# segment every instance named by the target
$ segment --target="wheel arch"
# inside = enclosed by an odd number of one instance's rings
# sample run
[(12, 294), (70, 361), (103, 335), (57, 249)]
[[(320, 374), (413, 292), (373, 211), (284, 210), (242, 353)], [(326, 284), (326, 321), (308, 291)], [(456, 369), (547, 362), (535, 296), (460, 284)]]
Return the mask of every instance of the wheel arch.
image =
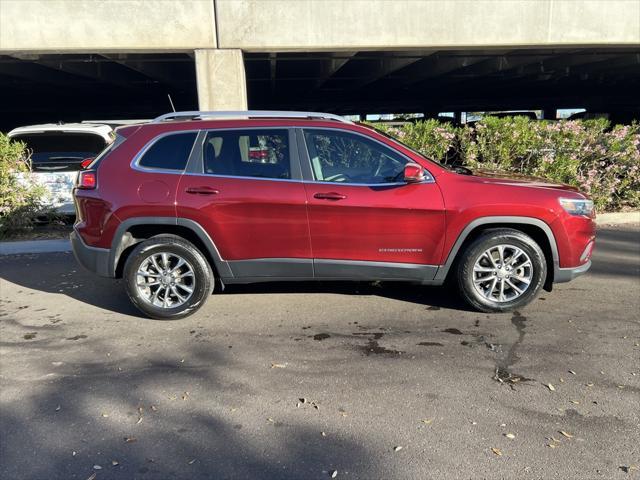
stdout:
[(489, 216), (475, 219), (466, 226), (459, 235), (451, 249), (444, 264), (438, 269), (434, 281), (444, 282), (452, 268), (458, 258), (458, 254), (466, 246), (486, 230), (496, 228), (512, 228), (523, 232), (533, 238), (543, 251), (548, 267), (544, 288), (550, 290), (559, 268), (559, 257), (557, 245), (554, 234), (548, 224), (541, 220), (529, 217), (507, 216)]
[(152, 237), (164, 234), (176, 235), (193, 243), (203, 254), (218, 277), (232, 277), (233, 275), (228, 264), (221, 256), (214, 242), (202, 226), (198, 223), (190, 219), (171, 217), (134, 217), (125, 220), (119, 225), (113, 238), (109, 256), (110, 276), (120, 278), (127, 258), (135, 246), (142, 241)]

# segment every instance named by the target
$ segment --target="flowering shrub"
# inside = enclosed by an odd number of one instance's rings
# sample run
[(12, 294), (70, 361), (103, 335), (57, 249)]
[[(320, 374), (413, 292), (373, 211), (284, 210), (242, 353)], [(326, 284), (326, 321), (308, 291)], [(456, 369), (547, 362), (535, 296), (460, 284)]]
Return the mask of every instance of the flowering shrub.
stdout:
[(36, 218), (44, 209), (44, 201), (46, 194), (46, 190), (32, 179), (30, 171), (30, 161), (24, 143), (11, 141), (6, 135), (0, 133), (0, 239), (14, 232), (31, 228)]
[(533, 121), (524, 117), (487, 117), (472, 126), (455, 127), (432, 120), (383, 130), (429, 157), (442, 162), (464, 164), (473, 169), (491, 170), (529, 175), (575, 186), (592, 197), (599, 211), (607, 211), (625, 208), (640, 208), (640, 124), (609, 126), (608, 120), (564, 121)]

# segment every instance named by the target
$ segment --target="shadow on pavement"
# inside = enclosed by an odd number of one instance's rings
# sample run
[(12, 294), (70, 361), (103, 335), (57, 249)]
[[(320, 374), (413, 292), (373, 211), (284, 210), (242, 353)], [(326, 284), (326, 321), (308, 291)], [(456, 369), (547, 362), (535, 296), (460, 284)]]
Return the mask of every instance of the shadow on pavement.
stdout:
[[(221, 354), (208, 348), (190, 349), (187, 362), (171, 361), (164, 356), (111, 359), (100, 342), (93, 342), (89, 347), (95, 354), (94, 361), (64, 362), (48, 380), (40, 383), (34, 394), (25, 396), (18, 401), (4, 401), (0, 418), (2, 479), (88, 479), (95, 472), (97, 480), (130, 478), (135, 479), (273, 479), (328, 478), (331, 470), (357, 472), (357, 478), (373, 478), (371, 472), (384, 472), (385, 468), (360, 444), (338, 437), (322, 437), (319, 431), (289, 420), (286, 424), (270, 423), (265, 419), (262, 425), (248, 425), (242, 411), (243, 403), (253, 393), (250, 386), (224, 379), (217, 374), (234, 369)], [(258, 445), (271, 444), (268, 453)]]
[[(56, 254), (28, 255), (0, 257), (0, 278), (25, 287), (50, 293), (61, 293), (82, 302), (117, 313), (141, 317), (140, 313), (130, 304), (121, 282), (99, 277), (85, 271), (77, 264), (69, 252)], [(469, 311), (469, 307), (460, 299), (454, 287), (429, 287), (399, 282), (372, 283), (368, 282), (280, 282), (245, 285), (233, 285), (226, 288), (222, 295), (244, 294), (299, 293), (333, 293), (345, 295), (374, 295), (433, 307)], [(640, 273), (640, 232), (637, 228), (599, 229), (593, 265), (589, 274), (610, 276), (637, 277)]]
[[(27, 255), (0, 257), (0, 278), (30, 289), (51, 293), (64, 294), (76, 300), (116, 313), (140, 317), (142, 316), (130, 303), (121, 281), (99, 277), (81, 268), (70, 253), (54, 253), (56, 254)], [(333, 293), (345, 295), (374, 295), (429, 306), (462, 310), (470, 310), (455, 293), (446, 287), (429, 287), (401, 282), (374, 283), (370, 282), (277, 282), (227, 286), (225, 291), (215, 295), (293, 293)]]

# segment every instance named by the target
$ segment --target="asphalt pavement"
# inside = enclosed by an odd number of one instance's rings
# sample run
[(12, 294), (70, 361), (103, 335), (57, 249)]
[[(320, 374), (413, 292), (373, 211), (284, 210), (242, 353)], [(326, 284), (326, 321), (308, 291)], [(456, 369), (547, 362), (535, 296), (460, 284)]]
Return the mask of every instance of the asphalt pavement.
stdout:
[(535, 303), (515, 314), (489, 315), (471, 311), (446, 289), (403, 284), (339, 283), (288, 283), (230, 287), (223, 293), (214, 294), (204, 308), (192, 318), (169, 322), (144, 319), (130, 306), (120, 282), (94, 277), (77, 266), (70, 252), (0, 256), (0, 479), (321, 479), (325, 478), (366, 479), (538, 479), (640, 478), (640, 225), (600, 229), (592, 272), (541, 296)]

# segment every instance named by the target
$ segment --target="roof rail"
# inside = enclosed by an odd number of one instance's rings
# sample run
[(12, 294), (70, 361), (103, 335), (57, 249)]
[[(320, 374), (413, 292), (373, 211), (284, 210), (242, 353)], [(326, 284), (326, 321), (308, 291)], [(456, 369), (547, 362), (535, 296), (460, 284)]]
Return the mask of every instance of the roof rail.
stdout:
[(320, 119), (333, 120), (345, 123), (353, 123), (338, 115), (328, 113), (312, 112), (288, 111), (246, 110), (248, 111), (188, 111), (172, 112), (156, 117), (151, 123), (158, 123), (169, 120), (188, 119), (203, 119), (248, 118), (299, 118)]

